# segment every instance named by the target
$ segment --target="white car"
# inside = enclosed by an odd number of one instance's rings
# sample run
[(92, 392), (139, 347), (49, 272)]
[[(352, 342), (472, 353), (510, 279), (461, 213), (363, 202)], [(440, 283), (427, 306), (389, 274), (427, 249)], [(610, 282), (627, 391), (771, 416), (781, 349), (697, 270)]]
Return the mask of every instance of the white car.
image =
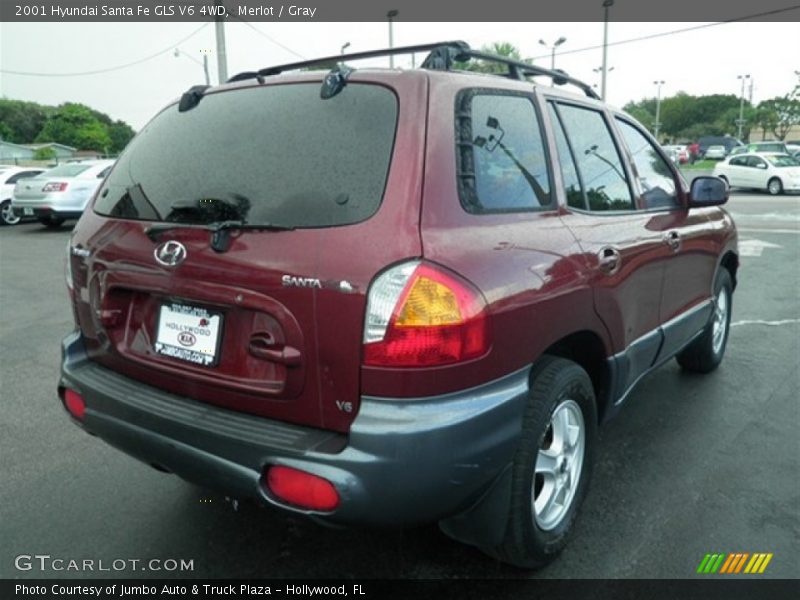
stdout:
[(800, 160), (786, 154), (759, 154), (750, 153), (736, 155), (716, 165), (712, 174), (722, 179), (731, 187), (739, 187), (766, 190), (773, 195), (777, 195), (787, 191), (800, 191)]
[(704, 157), (706, 159), (713, 159), (720, 160), (725, 158), (727, 154), (726, 146), (720, 145), (712, 145), (707, 148)]
[(42, 168), (30, 167), (4, 166), (0, 164), (0, 225), (16, 225), (21, 219), (14, 214), (12, 207), (12, 198), (14, 188), (18, 181), (38, 175), (44, 171)]
[(79, 218), (91, 198), (113, 165), (114, 161), (109, 160), (64, 163), (31, 179), (20, 181), (14, 189), (12, 203), (15, 216), (34, 216), (43, 224), (49, 227), (59, 227), (65, 220)]

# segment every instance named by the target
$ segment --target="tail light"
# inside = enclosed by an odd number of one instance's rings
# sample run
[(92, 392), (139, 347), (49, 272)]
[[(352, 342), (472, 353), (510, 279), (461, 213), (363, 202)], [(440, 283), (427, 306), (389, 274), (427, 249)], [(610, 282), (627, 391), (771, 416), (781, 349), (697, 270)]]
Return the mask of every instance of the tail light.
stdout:
[(48, 182), (42, 189), (43, 192), (60, 192), (66, 190), (68, 183), (64, 182)]
[(339, 495), (335, 487), (328, 480), (306, 472), (285, 466), (270, 466), (266, 475), (267, 487), (274, 496), (292, 505), (313, 510), (330, 511), (338, 507), (339, 503)]
[(439, 267), (417, 261), (394, 266), (376, 278), (369, 291), (364, 337), (364, 364), (372, 366), (405, 367), (422, 367), (452, 364), (480, 357), (490, 349), (490, 339), (485, 302), (481, 294), (463, 279)]
[(66, 388), (64, 391), (64, 404), (69, 413), (76, 418), (80, 420), (83, 420), (85, 413), (85, 402), (82, 396), (72, 389)]

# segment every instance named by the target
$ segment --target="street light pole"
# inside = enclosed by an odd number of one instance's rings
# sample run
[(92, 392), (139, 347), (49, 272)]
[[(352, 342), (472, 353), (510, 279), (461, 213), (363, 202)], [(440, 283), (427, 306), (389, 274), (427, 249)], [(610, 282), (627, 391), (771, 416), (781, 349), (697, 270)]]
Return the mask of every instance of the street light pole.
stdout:
[[(398, 16), (399, 12), (397, 9), (392, 9), (387, 12), (388, 25), (389, 39), (389, 47), (391, 50), (394, 46), (393, 27), (393, 19)], [(390, 62), (390, 68), (394, 68), (394, 55), (390, 54), (389, 58)]]
[(744, 121), (743, 116), (744, 91), (745, 89), (745, 81), (750, 78), (750, 73), (745, 75), (738, 75), (737, 78), (741, 80), (740, 108), (739, 114), (739, 118), (737, 122), (738, 126), (738, 130), (737, 139), (741, 140)]
[[(224, 17), (218, 14), (215, 20), (216, 46), (219, 83), (223, 83), (228, 80), (227, 69), (227, 63), (226, 46), (224, 26)], [(215, 3), (217, 6), (221, 6), (221, 0), (216, 0)]]
[(191, 60), (197, 64), (203, 67), (205, 76), (206, 85), (210, 85), (210, 80), (208, 68), (208, 51), (202, 51), (203, 57), (203, 62), (201, 63), (196, 59), (192, 56), (181, 50), (175, 47), (173, 54), (176, 58), (182, 55), (187, 58)]
[(340, 49), (340, 54), (343, 55), (345, 50), (349, 47), (350, 47), (351, 43), (349, 42), (347, 42), (343, 44)]
[(606, 97), (607, 57), (608, 33), (609, 12), (609, 8), (614, 5), (614, 0), (604, 0), (602, 4), (604, 11), (604, 34), (603, 39), (602, 62), (601, 94), (602, 101), (605, 101)]
[(566, 38), (562, 36), (557, 39), (551, 47), (542, 39), (539, 40), (539, 43), (544, 46), (551, 49), (551, 70), (555, 70), (555, 56), (557, 47), (566, 42)]
[(661, 86), (666, 82), (662, 80), (657, 80), (653, 82), (657, 87), (657, 99), (655, 120), (654, 131), (654, 136), (658, 142), (659, 131), (660, 129), (660, 115), (661, 93)]

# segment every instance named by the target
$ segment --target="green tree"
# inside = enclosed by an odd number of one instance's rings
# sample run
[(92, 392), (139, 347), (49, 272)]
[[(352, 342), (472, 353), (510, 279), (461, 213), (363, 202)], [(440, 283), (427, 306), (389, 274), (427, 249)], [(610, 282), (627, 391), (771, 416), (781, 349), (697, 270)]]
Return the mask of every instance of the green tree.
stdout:
[(3, 127), (2, 135), (5, 140), (15, 143), (29, 143), (34, 140), (48, 118), (49, 113), (53, 110), (52, 107), (43, 106), (36, 103), (0, 98), (0, 123)]
[(34, 154), (34, 160), (51, 160), (56, 158), (56, 152), (52, 147), (46, 146), (37, 149)]
[(91, 109), (81, 104), (73, 103), (67, 103), (58, 107), (49, 117), (36, 138), (36, 142), (56, 142), (81, 149), (111, 152), (111, 139), (107, 126), (97, 118)]
[(135, 135), (134, 130), (126, 123), (120, 120), (117, 120), (108, 127), (108, 131), (111, 141), (111, 153), (116, 154), (120, 153)]
[[(508, 66), (494, 62), (473, 59), (465, 63), (463, 62), (458, 62), (454, 65), (457, 69), (485, 73), (503, 74), (508, 72)], [(481, 47), (481, 52), (498, 55), (520, 61), (522, 60), (518, 48), (509, 42), (494, 42), (491, 44), (485, 45)]]
[(800, 124), (800, 98), (792, 97), (795, 95), (794, 91), (782, 97), (777, 97), (764, 101), (759, 104), (759, 109), (771, 115), (770, 130), (779, 140), (784, 140), (791, 128), (795, 125)]

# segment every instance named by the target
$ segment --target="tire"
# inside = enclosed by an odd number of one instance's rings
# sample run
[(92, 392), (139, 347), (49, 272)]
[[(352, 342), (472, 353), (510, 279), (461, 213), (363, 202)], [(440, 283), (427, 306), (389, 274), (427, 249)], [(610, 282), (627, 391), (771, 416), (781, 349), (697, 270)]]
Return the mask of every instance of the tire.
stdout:
[(768, 181), (767, 190), (770, 195), (779, 195), (783, 192), (783, 188), (782, 183), (780, 179), (775, 177)]
[[(581, 503), (587, 493), (592, 467), (597, 429), (597, 411), (592, 383), (586, 372), (574, 362), (559, 357), (545, 356), (533, 367), (529, 395), (523, 420), (522, 433), (512, 466), (511, 496), (504, 539), (499, 546), (483, 550), (498, 559), (515, 566), (529, 569), (542, 567), (555, 559), (564, 547)], [(554, 502), (547, 508), (547, 499), (560, 497), (563, 507)], [(568, 445), (561, 444), (564, 438), (571, 440)]]
[(714, 287), (714, 308), (711, 319), (700, 336), (676, 356), (677, 363), (685, 370), (700, 373), (708, 373), (716, 369), (721, 362), (725, 352), (729, 334), (731, 314), (733, 286), (731, 276), (727, 269), (721, 266)]
[(20, 217), (15, 215), (12, 209), (11, 200), (9, 199), (0, 203), (0, 225), (7, 226), (12, 226), (17, 224), (21, 219)]
[(56, 229), (61, 227), (65, 220), (64, 218), (52, 216), (47, 217), (43, 217), (39, 218), (39, 222), (43, 225), (50, 229)]

